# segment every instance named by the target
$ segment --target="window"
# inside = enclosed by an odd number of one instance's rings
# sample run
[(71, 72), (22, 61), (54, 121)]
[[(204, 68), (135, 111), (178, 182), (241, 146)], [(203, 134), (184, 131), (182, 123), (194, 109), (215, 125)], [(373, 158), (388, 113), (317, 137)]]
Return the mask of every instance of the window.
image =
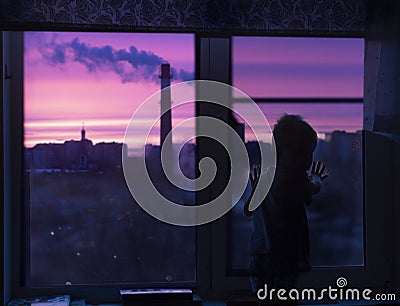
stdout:
[[(363, 191), (362, 159), (363, 99), (363, 65), (364, 44), (363, 39), (335, 38), (244, 37), (234, 37), (232, 42), (233, 72), (233, 85), (244, 91), (256, 101), (272, 127), (283, 114), (300, 114), (318, 133), (318, 143), (313, 160), (322, 160), (326, 165), (330, 174), (323, 187), (321, 193), (313, 197), (313, 203), (307, 209), (310, 231), (311, 262), (314, 267), (325, 266), (363, 266), (364, 260)], [(252, 225), (250, 219), (243, 215), (243, 202), (234, 208), (232, 215), (231, 259), (231, 270), (243, 270), (247, 269), (249, 243)], [(254, 136), (246, 125), (245, 138), (250, 157), (255, 162), (257, 152), (254, 148)], [(233, 107), (241, 114), (246, 111), (246, 105), (237, 99)], [(252, 127), (258, 122), (251, 122)]]
[[(381, 151), (373, 149), (382, 139), (363, 130), (363, 40), (350, 38), (248, 37), (232, 37), (226, 40), (227, 49), (232, 51), (232, 64), (226, 69), (229, 73), (225, 77), (225, 82), (229, 82), (252, 97), (258, 104), (271, 123), (284, 113), (299, 113), (317, 129), (320, 144), (315, 153), (335, 167), (328, 167), (331, 174), (326, 183), (325, 190), (315, 197), (309, 211), (312, 260), (313, 268), (311, 272), (302, 274), (299, 282), (299, 286), (330, 286), (339, 276), (346, 275), (354, 286), (377, 286), (390, 281), (390, 275), (384, 269), (390, 262), (383, 264), (385, 256), (390, 257), (386, 244), (378, 235), (372, 234), (376, 228), (384, 228), (391, 210), (388, 206), (381, 207), (378, 193), (383, 192), (373, 186), (379, 185), (379, 178), (383, 170), (374, 166), (373, 160), (380, 160)], [(222, 290), (250, 288), (247, 270), (248, 252), (251, 227), (250, 221), (243, 216), (241, 207), (243, 200), (231, 213), (214, 225), (213, 238), (213, 254), (215, 262), (213, 269), (213, 283)], [(324, 200), (333, 189), (337, 205), (325, 208)], [(246, 111), (246, 107), (241, 99), (233, 98), (233, 104), (235, 108)], [(311, 77), (325, 70), (331, 73), (313, 80)], [(351, 165), (346, 169), (348, 176), (335, 180), (347, 165)], [(310, 70), (306, 69), (313, 58), (319, 65), (312, 65)], [(246, 127), (244, 135), (249, 141), (252, 136)], [(328, 149), (335, 152), (335, 157), (324, 155)], [(306, 46), (311, 41), (316, 41), (312, 48)], [(284, 64), (288, 59), (288, 54), (292, 55), (288, 64)], [(348, 46), (355, 42), (354, 51)], [(301, 65), (293, 63), (294, 59), (300, 61)], [(277, 82), (274, 77), (281, 81), (281, 87)], [(252, 148), (252, 143), (247, 143), (248, 148)], [(337, 144), (339, 139), (343, 146)], [(322, 203), (319, 208), (317, 200)], [(319, 211), (323, 208), (324, 215)], [(299, 86), (299, 77), (302, 82)]]
[[(330, 213), (322, 216), (315, 199), (315, 211), (310, 211), (312, 240), (320, 242), (333, 237), (326, 220), (337, 220), (334, 234), (339, 246), (332, 253), (326, 243), (323, 248), (312, 246), (314, 270), (301, 280), (301, 285), (333, 285), (338, 276), (345, 275), (353, 286), (384, 287), (391, 278), (390, 244), (381, 236), (391, 231), (386, 219), (391, 214), (387, 204), (381, 205), (380, 189), (374, 188), (385, 168), (374, 161), (382, 159), (381, 151), (371, 149), (383, 142), (368, 135), (356, 133), (362, 126), (362, 39), (327, 39), (334, 43), (326, 58), (331, 59), (339, 41), (357, 41), (358, 72), (352, 72), (347, 63), (342, 65), (346, 76), (343, 82), (338, 74), (331, 76), (337, 83), (325, 78), (299, 86), (297, 80), (304, 71), (304, 78), (318, 72), (321, 67), (291, 73), (292, 64), (273, 66), (275, 73), (265, 74), (264, 55), (260, 65), (256, 63), (258, 51), (274, 50), (279, 37), (211, 37), (204, 35), (139, 33), (7, 33), (6, 53), (12, 55), (9, 68), (12, 78), (5, 83), (5, 170), (6, 176), (5, 207), (11, 210), (12, 282), (13, 295), (20, 296), (58, 294), (60, 291), (82, 297), (93, 303), (118, 300), (118, 289), (128, 285), (137, 287), (194, 286), (203, 298), (212, 295), (226, 296), (233, 291), (249, 289), (249, 281), (246, 275), (249, 225), (238, 206), (229, 214), (211, 223), (194, 228), (178, 228), (164, 224), (145, 214), (131, 200), (129, 193), (120, 189), (120, 162), (114, 149), (125, 154), (134, 165), (143, 152), (139, 147), (122, 145), (124, 128), (134, 109), (134, 104), (160, 88), (160, 64), (169, 63), (175, 78), (183, 79), (196, 68), (196, 77), (231, 83), (248, 94), (256, 101), (271, 123), (284, 112), (298, 112), (317, 129), (321, 143), (316, 153), (322, 154), (340, 138), (345, 138), (346, 150), (338, 151), (334, 162), (353, 162), (349, 172), (352, 194), (341, 194), (337, 202), (349, 201), (345, 211), (335, 206), (323, 211)], [(113, 60), (117, 51), (132, 53), (128, 46), (134, 46), (143, 57), (157, 59), (146, 81), (131, 74), (123, 75), (130, 63), (111, 64), (109, 57), (98, 58), (105, 50)], [(184, 109), (172, 109), (172, 127), (184, 118), (196, 115), (215, 115), (215, 109), (201, 102)], [(197, 204), (207, 202), (223, 188), (227, 173), (218, 174), (215, 185), (197, 193)], [(200, 157), (211, 153), (225, 162), (225, 155), (214, 143), (203, 139), (195, 143)], [(147, 159), (157, 154), (161, 123), (155, 123), (146, 146)], [(188, 177), (195, 172), (193, 143), (188, 144), (184, 157)], [(80, 96), (62, 86), (62, 78), (71, 80), (81, 92)], [(340, 167), (329, 167), (331, 190), (334, 186), (336, 176), (340, 175)], [(193, 194), (185, 193), (180, 196), (184, 204), (191, 205), (195, 199)], [(173, 143), (182, 143), (194, 128), (185, 135), (173, 134)], [(63, 98), (43, 102), (42, 93), (55, 94)], [(297, 46), (310, 39), (280, 38)], [(348, 49), (342, 47), (340, 59), (354, 58)], [(351, 95), (350, 77), (358, 80), (357, 91)], [(278, 76), (289, 84), (281, 88), (273, 81)], [(227, 122), (231, 119), (228, 111), (216, 114)], [(68, 160), (58, 154), (60, 148), (74, 158)], [(244, 77), (250, 68), (257, 79), (250, 80)], [(238, 109), (244, 108), (243, 101), (236, 99), (233, 106)], [(84, 56), (90, 51), (98, 60), (93, 62)], [(250, 147), (252, 134), (246, 130), (245, 135)], [(133, 237), (134, 233), (141, 235), (140, 245)], [(320, 121), (328, 116), (341, 119)], [(149, 163), (156, 173), (159, 168), (153, 163)], [(310, 59), (306, 53), (297, 58)], [(58, 71), (49, 79), (49, 71)], [(351, 246), (351, 254), (345, 249), (346, 245)], [(88, 93), (94, 83), (96, 91)], [(78, 53), (72, 46), (83, 48)], [(158, 106), (152, 114), (160, 114)], [(102, 98), (112, 102), (112, 108)], [(83, 74), (86, 79), (76, 81)], [(101, 211), (99, 204), (108, 209)], [(326, 39), (312, 38), (318, 42)], [(340, 92), (340, 82), (345, 85)], [(106, 90), (113, 85), (111, 93)], [(118, 193), (110, 192), (114, 187)], [(51, 213), (54, 217), (44, 218)], [(346, 229), (346, 242), (343, 234)]]
[[(163, 86), (194, 78), (194, 37), (190, 34), (152, 34), (51, 32), (25, 32), (24, 37), (24, 144), (25, 150), (24, 183), (27, 227), (28, 239), (26, 280), (29, 286), (51, 286), (88, 284), (149, 283), (171, 284), (178, 283), (194, 284), (196, 280), (196, 240), (194, 228), (173, 226), (162, 222), (147, 214), (132, 197), (126, 185), (122, 169), (122, 155), (132, 167), (145, 156), (151, 176), (159, 191), (167, 196), (169, 186), (160, 171), (159, 157), (160, 153), (160, 129), (171, 129), (181, 121), (194, 115), (194, 104), (181, 106), (172, 110), (172, 118), (161, 118), (149, 132), (147, 143), (125, 143), (124, 136), (129, 120), (141, 103)], [(195, 144), (187, 143), (180, 156), (182, 170), (189, 176), (194, 173)], [(194, 205), (194, 193), (174, 190), (174, 201), (186, 205)], [(194, 135), (194, 126), (173, 134), (173, 145), (177, 146)], [(161, 110), (172, 103), (166, 99), (162, 99), (152, 112), (158, 116)], [(144, 126), (140, 133), (147, 133)]]

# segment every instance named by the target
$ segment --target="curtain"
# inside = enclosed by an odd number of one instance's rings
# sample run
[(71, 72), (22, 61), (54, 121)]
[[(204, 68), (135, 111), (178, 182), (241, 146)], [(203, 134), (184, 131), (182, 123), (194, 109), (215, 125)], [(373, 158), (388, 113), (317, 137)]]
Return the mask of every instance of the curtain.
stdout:
[(343, 34), (355, 34), (360, 35), (364, 30), (366, 7), (366, 0), (208, 0), (71, 0), (1, 0), (3, 6), (0, 13), (2, 24), (9, 28), (30, 29), (52, 29), (61, 27), (82, 28), (76, 26), (98, 27), (102, 29), (120, 29), (124, 30), (141, 29), (156, 29), (187, 31), (209, 30), (228, 31), (252, 31), (286, 33), (292, 33), (296, 32), (310, 34), (320, 33)]

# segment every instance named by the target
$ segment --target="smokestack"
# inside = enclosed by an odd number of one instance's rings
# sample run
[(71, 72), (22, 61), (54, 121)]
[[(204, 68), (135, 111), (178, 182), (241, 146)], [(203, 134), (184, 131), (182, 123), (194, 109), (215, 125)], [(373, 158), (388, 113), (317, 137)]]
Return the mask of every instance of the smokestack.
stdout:
[[(160, 139), (160, 147), (164, 145), (166, 138), (168, 134), (172, 128), (171, 105), (171, 96), (170, 87), (171, 81), (170, 81), (172, 77), (170, 69), (170, 64), (164, 63), (166, 64), (161, 64), (161, 72), (159, 77), (161, 80), (161, 88), (162, 92), (161, 95), (161, 114), (164, 114), (161, 116)], [(172, 149), (172, 138), (169, 144), (165, 144), (170, 147), (166, 149)]]

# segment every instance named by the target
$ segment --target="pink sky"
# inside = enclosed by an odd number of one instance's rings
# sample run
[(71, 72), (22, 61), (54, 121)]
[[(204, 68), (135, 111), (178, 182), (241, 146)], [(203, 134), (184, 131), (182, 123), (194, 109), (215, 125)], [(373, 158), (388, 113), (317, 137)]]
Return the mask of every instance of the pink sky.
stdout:
[[(100, 65), (98, 70), (90, 72), (87, 67), (80, 62), (75, 61), (76, 56), (71, 48), (64, 48), (65, 59), (64, 63), (51, 61), (46, 55), (51, 58), (55, 53), (56, 48), (64, 46), (70, 43), (76, 38), (88, 46), (101, 48), (107, 45), (111, 46), (114, 50), (129, 50), (130, 46), (135, 46), (137, 50), (150, 52), (162, 58), (162, 62), (168, 62), (176, 71), (182, 69), (189, 72), (194, 72), (194, 36), (189, 34), (178, 35), (174, 34), (138, 34), (104, 33), (44, 33), (26, 32), (25, 37), (25, 79), (24, 84), (25, 106), (25, 145), (29, 147), (40, 142), (60, 142), (71, 139), (79, 139), (82, 122), (85, 123), (88, 138), (92, 139), (94, 143), (102, 141), (115, 141), (122, 142), (126, 127), (136, 108), (151, 95), (160, 89), (160, 84), (157, 76), (159, 67), (158, 63), (154, 76), (155, 81), (140, 78), (140, 71), (135, 81), (123, 83), (121, 77), (106, 65)], [(175, 111), (173, 124), (194, 113), (194, 106), (181, 111)], [(125, 62), (120, 65), (129, 73), (133, 70), (131, 66)], [(158, 135), (154, 132), (151, 142), (158, 143)], [(184, 135), (174, 135), (178, 138)]]
[[(155, 61), (168, 62), (177, 71), (175, 78), (194, 71), (195, 56), (194, 49), (194, 35), (188, 34), (86, 33), (49, 33), (25, 32), (24, 84), (25, 146), (30, 147), (37, 143), (60, 142), (71, 139), (79, 139), (81, 126), (84, 121), (88, 137), (95, 143), (102, 141), (113, 141), (122, 142), (126, 126), (135, 109), (147, 98), (160, 88)], [(233, 39), (233, 84), (253, 97), (363, 97), (363, 39), (270, 38), (239, 37)], [(339, 128), (354, 131), (362, 128), (362, 105), (353, 106), (335, 105), (315, 106), (271, 105), (266, 112), (268, 119), (273, 120), (277, 115), (285, 112), (300, 113), (321, 132)], [(128, 61), (110, 62), (107, 51), (112, 50), (114, 57), (124, 57), (130, 50), (131, 45), (136, 48), (138, 61), (146, 62), (149, 66), (141, 66), (134, 62), (134, 69)], [(194, 115), (194, 105), (173, 112), (173, 124)], [(174, 135), (174, 141), (179, 142), (195, 134), (193, 129), (186, 135)], [(158, 144), (157, 127), (152, 134), (150, 142)], [(91, 53), (86, 54), (88, 48)]]

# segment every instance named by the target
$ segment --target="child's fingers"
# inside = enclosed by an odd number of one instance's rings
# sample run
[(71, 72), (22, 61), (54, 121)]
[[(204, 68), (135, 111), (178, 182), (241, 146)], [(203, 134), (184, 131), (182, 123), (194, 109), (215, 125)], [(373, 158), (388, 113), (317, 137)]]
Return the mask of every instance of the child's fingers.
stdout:
[(326, 179), (329, 175), (328, 170), (327, 172), (326, 166), (323, 162), (319, 161), (315, 162), (316, 161), (313, 161), (311, 167), (311, 174), (314, 174), (318, 175), (321, 179), (322, 180)]
[(250, 169), (249, 174), (249, 178), (252, 184), (253, 180), (253, 174), (252, 169)]
[(324, 173), (326, 168), (325, 164), (321, 163), (321, 166), (319, 172), (319, 176), (321, 176), (321, 178)]
[(257, 182), (261, 172), (261, 167), (260, 167), (257, 165), (253, 165), (252, 169), (250, 171), (249, 176), (251, 184), (254, 186), (255, 183)]
[(324, 164), (324, 168), (323, 170), (325, 171), (321, 172), (320, 178), (321, 176), (321, 180), (322, 180), (326, 179), (329, 175), (329, 172), (326, 168)]
[(319, 160), (317, 163), (317, 170), (320, 175), (322, 174), (322, 170), (321, 172), (322, 167), (324, 164)]
[(312, 163), (311, 169), (311, 173), (315, 173), (315, 170), (316, 164), (314, 160)]

